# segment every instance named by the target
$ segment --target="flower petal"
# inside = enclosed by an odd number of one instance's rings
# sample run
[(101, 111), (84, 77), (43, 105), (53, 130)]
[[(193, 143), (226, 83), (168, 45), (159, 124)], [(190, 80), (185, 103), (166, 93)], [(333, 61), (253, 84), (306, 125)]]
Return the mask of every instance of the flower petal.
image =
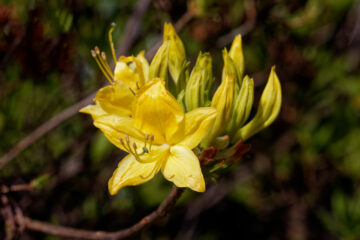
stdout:
[(95, 105), (88, 105), (79, 110), (79, 112), (89, 114), (91, 115), (93, 119), (94, 119), (103, 115), (107, 115), (108, 113), (100, 106), (98, 102), (97, 101)]
[(122, 116), (130, 116), (132, 111), (132, 105), (135, 99), (134, 95), (129, 88), (129, 87), (121, 83), (113, 85), (104, 87), (99, 90), (97, 94), (95, 99), (99, 104), (103, 110), (111, 114)]
[(165, 161), (161, 169), (163, 174), (166, 179), (174, 183), (178, 187), (188, 187), (195, 191), (200, 192), (205, 192), (205, 183), (204, 178), (201, 171), (200, 164), (198, 159), (195, 155), (189, 148), (178, 145), (170, 147), (170, 155), (166, 162)]
[(114, 73), (115, 77), (115, 82), (118, 83), (123, 83), (130, 87), (131, 89), (135, 91), (137, 88), (137, 83), (141, 82), (140, 81), (140, 77), (138, 73), (133, 69), (124, 61), (118, 61), (116, 64)]
[(134, 122), (132, 118), (128, 117), (120, 117), (116, 115), (103, 115), (98, 117), (94, 118), (94, 125), (100, 129), (108, 139), (111, 142), (116, 146), (121, 149), (128, 152), (128, 150), (121, 144), (120, 139), (121, 137), (125, 142), (125, 137), (128, 136), (131, 146), (135, 142), (136, 146), (143, 147), (145, 139), (145, 135), (140, 131), (134, 127)]
[(172, 95), (166, 89), (162, 80), (157, 78), (147, 84), (139, 90), (133, 112), (133, 116), (136, 127), (146, 133), (155, 135), (155, 143), (160, 144), (165, 143), (172, 144), (177, 142), (183, 138), (184, 122), (184, 114), (180, 105)]
[(125, 186), (132, 186), (141, 184), (153, 178), (160, 169), (162, 161), (155, 161), (148, 163), (141, 163), (137, 161), (133, 155), (129, 154), (123, 159), (119, 163), (117, 168), (114, 172), (111, 178), (109, 179), (108, 184), (109, 191), (111, 195), (115, 195), (119, 190), (121, 188)]
[(201, 108), (197, 108), (185, 114), (185, 135), (183, 140), (179, 144), (187, 147), (191, 149), (195, 148), (200, 142), (205, 135), (212, 123), (216, 116), (216, 109), (209, 107), (205, 107)]

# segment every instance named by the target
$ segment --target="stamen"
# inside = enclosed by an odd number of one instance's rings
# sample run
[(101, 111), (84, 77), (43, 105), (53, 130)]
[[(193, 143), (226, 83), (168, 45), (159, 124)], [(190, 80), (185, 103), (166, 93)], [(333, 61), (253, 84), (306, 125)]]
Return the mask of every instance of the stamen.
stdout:
[(151, 151), (152, 144), (154, 140), (154, 136), (152, 133), (150, 136), (150, 143), (149, 150)]
[[(124, 149), (126, 151), (134, 156), (137, 161), (142, 162), (144, 161), (140, 158), (140, 157), (145, 154), (149, 153), (151, 150), (152, 143), (154, 139), (154, 135), (152, 133), (151, 135), (147, 134), (145, 136), (144, 146), (142, 148), (142, 152), (140, 153), (137, 152), (138, 147), (136, 143), (134, 142), (131, 143), (131, 141), (128, 135), (125, 135), (124, 138), (119, 138), (120, 142)], [(149, 140), (150, 138), (150, 145), (148, 150), (147, 145), (147, 144)]]
[(140, 88), (137, 80), (136, 82), (136, 86), (139, 91)]
[(135, 142), (133, 142), (133, 148), (135, 153), (137, 154), (137, 146)]
[(105, 69), (105, 71), (106, 69), (108, 73), (113, 80), (114, 76), (110, 69), (110, 67), (106, 58), (106, 56), (105, 52), (101, 52), (101, 58), (99, 57)]
[(149, 134), (146, 134), (145, 137), (145, 143), (143, 148), (146, 148), (148, 140), (149, 140)]
[(135, 97), (136, 95), (135, 91), (131, 88), (129, 86), (129, 89), (133, 94)]
[(107, 71), (104, 68), (101, 63), (98, 59), (99, 57), (101, 61), (101, 58), (98, 56), (97, 51), (98, 50), (100, 50), (96, 47), (95, 46), (95, 51), (93, 50), (91, 50), (91, 54), (96, 61), (96, 62), (98, 65), (100, 69), (104, 75), (111, 84), (113, 84), (113, 81), (110, 79), (112, 79), (111, 75), (109, 76)]
[(112, 23), (111, 26), (111, 27), (108, 33), (109, 40), (112, 54), (115, 65), (117, 61), (116, 58), (115, 50), (113, 41), (112, 36), (112, 32), (113, 32), (116, 25), (114, 24), (116, 23)]
[(98, 47), (99, 46), (95, 46), (95, 48), (94, 48), (97, 55), (100, 55), (100, 51)]

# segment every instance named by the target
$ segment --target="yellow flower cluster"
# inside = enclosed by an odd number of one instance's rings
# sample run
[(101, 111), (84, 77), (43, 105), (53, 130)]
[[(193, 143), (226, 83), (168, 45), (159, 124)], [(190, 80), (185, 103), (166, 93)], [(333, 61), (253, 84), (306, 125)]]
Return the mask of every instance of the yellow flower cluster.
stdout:
[[(135, 56), (116, 58), (111, 38), (112, 28), (109, 35), (113, 58), (116, 64), (114, 71), (110, 70), (105, 54), (97, 48), (91, 51), (99, 66), (111, 84), (99, 90), (94, 100), (96, 105), (88, 105), (79, 111), (92, 115), (94, 123), (115, 146), (129, 153), (119, 164), (108, 184), (110, 193), (114, 196), (123, 186), (138, 185), (152, 179), (160, 170), (166, 179), (172, 182), (179, 187), (187, 187), (199, 192), (205, 191), (205, 183), (198, 158), (192, 150), (196, 148), (204, 149), (214, 145), (219, 149), (225, 149), (240, 140), (245, 140), (272, 123), (277, 116), (281, 106), (281, 87), (273, 66), (268, 82), (262, 95), (257, 113), (252, 120), (246, 123), (252, 107), (254, 84), (252, 79), (247, 76), (243, 78), (244, 68), (244, 60), (240, 36), (236, 36), (229, 52), (223, 50), (224, 66), (221, 84), (212, 96), (213, 81), (211, 56), (207, 53), (200, 53), (195, 66), (190, 74), (183, 44), (171, 24), (165, 24), (164, 29), (163, 43), (150, 64), (144, 57), (144, 51)], [(229, 138), (221, 137), (225, 135)]]

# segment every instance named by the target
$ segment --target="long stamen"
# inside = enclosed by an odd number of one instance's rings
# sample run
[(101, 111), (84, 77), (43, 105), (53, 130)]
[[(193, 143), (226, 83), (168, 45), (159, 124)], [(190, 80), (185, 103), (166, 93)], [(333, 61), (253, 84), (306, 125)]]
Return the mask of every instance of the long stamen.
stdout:
[(135, 97), (136, 95), (135, 91), (131, 88), (129, 86), (129, 89), (132, 93)]
[(150, 136), (150, 141), (149, 150), (151, 151), (152, 144), (154, 140), (154, 136), (152, 133)]
[(137, 154), (135, 155), (139, 155), (137, 153), (137, 146), (135, 142), (133, 142), (133, 146), (134, 152)]
[(101, 52), (101, 56), (102, 62), (105, 68), (111, 77), (112, 78), (114, 78), (114, 76), (111, 70), (107, 60), (105, 52)]
[(111, 84), (113, 84), (112, 80), (111, 79), (108, 75), (104, 68), (103, 67), (98, 59), (96, 52), (93, 50), (91, 50), (91, 54), (96, 61), (97, 64), (104, 75)]
[(111, 78), (112, 80), (114, 77), (112, 71), (111, 71), (109, 66), (106, 60), (106, 56), (104, 52), (100, 52), (99, 48), (96, 45), (95, 47), (95, 52), (100, 62), (105, 70)]
[(145, 137), (145, 141), (144, 148), (146, 148), (148, 140), (149, 140), (149, 134), (146, 134)]
[(110, 45), (112, 54), (114, 61), (115, 64), (117, 62), (116, 57), (114, 45), (112, 37), (112, 32), (113, 32), (116, 25), (114, 24), (116, 23), (112, 23), (111, 26), (111, 27), (108, 33)]

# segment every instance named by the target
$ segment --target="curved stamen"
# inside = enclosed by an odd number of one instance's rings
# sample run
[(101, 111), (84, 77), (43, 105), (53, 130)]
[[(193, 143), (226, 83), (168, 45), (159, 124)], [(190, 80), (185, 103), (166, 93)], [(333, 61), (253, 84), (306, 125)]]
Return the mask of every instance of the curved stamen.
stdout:
[[(152, 133), (151, 135), (147, 134), (145, 136), (144, 146), (142, 148), (142, 152), (140, 153), (137, 152), (138, 147), (136, 143), (134, 142), (133, 141), (131, 145), (131, 141), (128, 135), (125, 135), (124, 138), (119, 138), (119, 140), (125, 151), (129, 152), (128, 153), (133, 155), (137, 161), (142, 162), (144, 162), (140, 157), (145, 154), (149, 153), (151, 150), (152, 143), (154, 139), (154, 135)], [(149, 148), (147, 148), (147, 145), (149, 141)]]
[(97, 64), (104, 75), (111, 84), (113, 84), (112, 78), (110, 74), (110, 77), (108, 71), (105, 70), (101, 63), (98, 59), (99, 58), (96, 50), (98, 50), (97, 46), (96, 48), (95, 46), (95, 50), (91, 50), (91, 54), (94, 59), (95, 59)]
[(112, 36), (112, 32), (113, 32), (116, 25), (114, 22), (111, 25), (111, 27), (108, 33), (109, 40), (112, 54), (115, 65), (117, 61), (116, 58), (115, 50), (113, 41)]
[(107, 71), (113, 80), (114, 76), (111, 70), (107, 60), (105, 52), (101, 52), (101, 57), (102, 63)]

